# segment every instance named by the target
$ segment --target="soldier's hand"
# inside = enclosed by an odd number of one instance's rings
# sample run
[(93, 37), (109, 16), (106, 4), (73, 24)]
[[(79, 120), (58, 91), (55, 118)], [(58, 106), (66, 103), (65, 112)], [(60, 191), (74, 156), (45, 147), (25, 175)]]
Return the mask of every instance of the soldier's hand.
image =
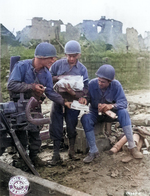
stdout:
[(84, 97), (80, 97), (82, 98), (79, 98), (78, 102), (81, 104), (87, 105), (87, 101)]
[(76, 94), (74, 90), (71, 88), (70, 84), (65, 84), (65, 88), (66, 92), (67, 92), (71, 95), (74, 96)]
[(53, 83), (55, 83), (59, 80), (58, 77), (59, 76), (53, 76), (52, 79), (53, 79)]
[(69, 108), (71, 108), (71, 106), (72, 102), (66, 102), (63, 104)]
[(33, 84), (33, 91), (34, 91), (39, 94), (42, 95), (44, 93), (45, 89), (46, 88), (42, 85), (40, 84)]
[(113, 107), (113, 105), (111, 104), (98, 104), (98, 112), (105, 113), (107, 111), (112, 109)]

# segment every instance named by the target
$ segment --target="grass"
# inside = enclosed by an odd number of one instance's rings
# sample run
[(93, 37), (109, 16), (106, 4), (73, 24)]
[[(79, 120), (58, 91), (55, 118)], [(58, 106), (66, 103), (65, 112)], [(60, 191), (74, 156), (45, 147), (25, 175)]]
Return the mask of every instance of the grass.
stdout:
[[(150, 62), (149, 53), (127, 53), (117, 52), (107, 51), (104, 51), (100, 52), (96, 52), (93, 54), (82, 53), (80, 60), (87, 68), (88, 69), (89, 79), (96, 78), (95, 74), (97, 70), (101, 65), (106, 64), (110, 64), (115, 67), (116, 73), (115, 78), (120, 81), (124, 89), (128, 90), (132, 90), (149, 89), (150, 85)], [(30, 49), (26, 48), (23, 46), (17, 46), (15, 47), (3, 45), (2, 48), (1, 69), (1, 75), (2, 89), (3, 101), (5, 101), (9, 100), (9, 97), (7, 89), (7, 82), (6, 77), (9, 73), (9, 67), (10, 57), (13, 56), (19, 55), (21, 56), (21, 60), (24, 59), (30, 59), (34, 57), (34, 49)], [(58, 54), (58, 56), (62, 57), (64, 55), (62, 54)], [(138, 58), (141, 57), (143, 58)]]

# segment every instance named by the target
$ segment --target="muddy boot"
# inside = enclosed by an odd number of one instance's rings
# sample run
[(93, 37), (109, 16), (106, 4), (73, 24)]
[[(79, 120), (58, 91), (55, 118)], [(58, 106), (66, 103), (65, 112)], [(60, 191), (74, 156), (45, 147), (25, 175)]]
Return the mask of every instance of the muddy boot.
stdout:
[(129, 150), (132, 156), (137, 159), (142, 159), (143, 158), (143, 154), (142, 153), (138, 151), (137, 147), (133, 147), (135, 148), (129, 149)]
[(88, 156), (83, 159), (84, 164), (85, 163), (89, 163), (93, 161), (93, 159), (97, 158), (99, 155), (98, 149), (96, 145), (95, 136), (95, 134), (93, 130), (92, 131), (86, 132), (85, 132), (89, 147), (90, 148)]
[(15, 157), (11, 157), (13, 158), (13, 161), (12, 165), (17, 168), (19, 168), (24, 171), (28, 171), (28, 167), (22, 158), (17, 158), (14, 156)]
[(50, 165), (55, 166), (62, 163), (63, 162), (61, 158), (59, 153), (60, 143), (61, 143), (60, 140), (54, 140), (53, 143), (53, 147), (54, 149), (52, 158), (49, 162)]
[(53, 154), (52, 158), (49, 162), (50, 165), (54, 166), (59, 165), (63, 162), (60, 156), (60, 154)]
[(83, 160), (84, 163), (88, 163), (92, 162), (95, 158), (99, 157), (99, 152), (93, 153), (91, 153), (89, 152), (88, 156), (83, 159)]
[(77, 156), (76, 156), (74, 148), (75, 142), (75, 138), (70, 138), (69, 141), (69, 146), (68, 155), (70, 159), (75, 160), (79, 160), (81, 159)]
[(34, 157), (33, 156), (31, 160), (35, 167), (41, 167), (46, 166), (49, 164), (47, 162), (42, 160), (42, 159), (37, 156)]

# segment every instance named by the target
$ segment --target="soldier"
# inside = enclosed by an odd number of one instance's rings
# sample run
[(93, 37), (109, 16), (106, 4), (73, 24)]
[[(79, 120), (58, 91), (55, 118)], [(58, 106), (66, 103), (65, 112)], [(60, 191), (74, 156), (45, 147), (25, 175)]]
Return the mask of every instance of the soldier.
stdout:
[[(65, 49), (66, 58), (63, 58), (55, 62), (50, 69), (53, 79), (54, 82), (57, 82), (60, 76), (65, 75), (79, 76), (83, 76), (84, 85), (83, 90), (79, 91), (75, 91), (69, 86), (67, 86), (66, 91), (67, 92), (62, 92), (60, 93), (67, 101), (72, 102), (73, 100), (77, 100), (81, 97), (86, 95), (88, 90), (88, 75), (86, 67), (78, 60), (81, 54), (81, 49), (80, 45), (77, 41), (73, 40), (70, 41), (65, 44)], [(63, 136), (63, 117), (65, 117), (66, 125), (67, 136), (69, 139), (69, 149), (68, 154), (71, 159), (76, 159), (74, 148), (76, 133), (75, 129), (77, 125), (78, 121), (78, 116), (80, 112), (79, 110), (70, 109), (66, 107), (64, 107), (64, 112), (62, 105), (61, 105), (57, 103), (53, 103), (50, 117), (51, 121), (50, 126), (50, 136), (53, 141), (54, 145), (54, 148), (52, 160), (50, 162), (51, 165), (55, 165), (60, 162), (61, 162), (61, 160), (59, 152), (60, 144), (62, 140)]]
[[(124, 93), (123, 89), (119, 81), (114, 79), (115, 75), (115, 70), (111, 65), (106, 64), (102, 66), (97, 70), (96, 74), (97, 78), (93, 79), (89, 82), (89, 88), (88, 97), (87, 99), (83, 98), (80, 98), (79, 102), (82, 103), (90, 103), (90, 111), (88, 114), (84, 114), (81, 119), (82, 124), (84, 129), (89, 146), (89, 155), (82, 160), (86, 163), (89, 163), (93, 161), (93, 159), (99, 156), (98, 148), (97, 148), (95, 140), (94, 129), (94, 125), (98, 122), (112, 122), (112, 119), (106, 115), (104, 115), (107, 110), (111, 110), (113, 109), (116, 113), (118, 117), (118, 120), (127, 138), (129, 151), (133, 157), (139, 159), (143, 157), (142, 153), (138, 151), (133, 139), (133, 136), (131, 122), (130, 117), (126, 108), (127, 108), (127, 100)], [(99, 115), (99, 113), (101, 114), (103, 115)]]
[[(25, 100), (26, 99), (30, 99), (31, 96), (33, 96), (37, 99), (42, 101), (43, 93), (51, 100), (61, 105), (67, 105), (67, 103), (64, 103), (64, 100), (60, 94), (56, 93), (53, 89), (53, 84), (52, 77), (47, 67), (49, 67), (54, 63), (56, 55), (56, 50), (55, 48), (52, 44), (45, 42), (38, 44), (35, 50), (34, 59), (31, 59), (19, 61), (15, 64), (13, 69), (10, 75), (8, 83), (8, 89), (10, 92), (10, 96), (11, 100), (16, 101), (16, 94), (20, 93), (24, 93)], [(37, 155), (39, 151), (41, 145), (40, 130), (40, 126), (34, 125), (30, 123), (29, 123), (25, 130), (28, 130), (29, 142), (29, 156), (34, 165), (41, 166), (46, 165), (47, 163), (41, 160)], [(27, 143), (27, 139), (24, 131), (21, 132), (19, 132), (18, 136), (24, 148), (26, 149)]]

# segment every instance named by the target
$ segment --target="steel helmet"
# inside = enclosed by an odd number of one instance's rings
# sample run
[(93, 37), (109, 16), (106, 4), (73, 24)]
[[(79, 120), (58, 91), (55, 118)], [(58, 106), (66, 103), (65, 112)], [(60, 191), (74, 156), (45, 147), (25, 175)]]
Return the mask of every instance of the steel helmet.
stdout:
[(65, 49), (64, 50), (65, 54), (76, 54), (79, 53), (77, 54), (81, 53), (81, 48), (80, 44), (76, 41), (75, 40), (72, 40), (68, 41), (65, 45)]
[(38, 44), (35, 50), (35, 52), (34, 56), (38, 58), (44, 58), (55, 57), (57, 56), (57, 52), (55, 48), (52, 44), (45, 42), (41, 42), (43, 43)]
[(115, 71), (114, 67), (108, 64), (105, 64), (103, 65), (97, 70), (96, 75), (97, 76), (101, 78), (107, 79), (111, 81), (113, 80), (115, 75)]

